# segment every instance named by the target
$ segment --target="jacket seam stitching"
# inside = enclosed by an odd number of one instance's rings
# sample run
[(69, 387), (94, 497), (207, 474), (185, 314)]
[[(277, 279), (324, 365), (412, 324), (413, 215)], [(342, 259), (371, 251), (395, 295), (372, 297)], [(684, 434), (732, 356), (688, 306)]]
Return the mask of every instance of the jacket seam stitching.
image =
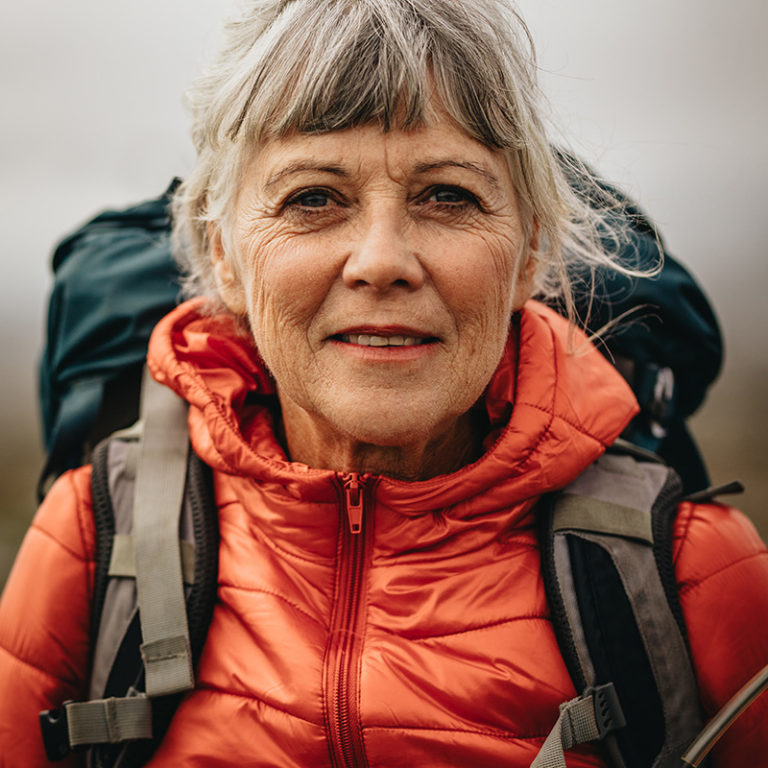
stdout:
[(293, 608), (307, 618), (315, 623), (322, 628), (326, 628), (325, 624), (305, 610), (298, 604), (278, 592), (261, 587), (251, 587), (243, 586), (223, 581), (219, 581), (219, 588), (224, 588), (242, 591), (250, 593), (256, 593), (265, 594), (277, 598)]
[(300, 716), (261, 697), (252, 693), (244, 693), (228, 690), (215, 685), (205, 684), (200, 684), (197, 690), (219, 695), (235, 697), (235, 698), (258, 702), (270, 708), (301, 721), (317, 727), (322, 728), (322, 725), (316, 722)]
[(549, 622), (550, 620), (548, 616), (540, 614), (533, 614), (523, 616), (513, 617), (466, 629), (434, 635), (424, 636), (410, 636), (394, 632), (384, 627), (379, 628), (389, 634), (398, 636), (411, 642), (427, 642), (444, 638), (458, 636), (488, 630), (506, 624), (513, 623), (519, 621), (542, 621)]
[(567, 424), (582, 434), (591, 439), (595, 440), (601, 444), (604, 444), (603, 440), (590, 432), (583, 426), (573, 421), (542, 406), (533, 403), (525, 402), (520, 402), (518, 405), (532, 408), (545, 413), (551, 414), (552, 418), (548, 427), (548, 432), (551, 427), (551, 422), (557, 419)]
[[(236, 435), (241, 445), (248, 453), (252, 457), (279, 471), (284, 468), (284, 464), (277, 460), (258, 454), (245, 439), (240, 430), (240, 425), (227, 409), (221, 406), (214, 392), (209, 388), (207, 384), (192, 372), (183, 371), (190, 379), (194, 386), (198, 387), (205, 393), (207, 401), (201, 409), (205, 416), (206, 409), (213, 409), (216, 414), (230, 429), (232, 433)], [(216, 448), (216, 453), (232, 474), (246, 478), (252, 478), (252, 474), (236, 466)], [(325, 470), (314, 470), (319, 473)]]
[[(515, 377), (515, 402), (513, 406), (513, 410), (519, 406), (524, 406), (528, 405), (539, 411), (548, 415), (548, 420), (535, 443), (519, 460), (509, 468), (519, 470), (527, 465), (551, 432), (556, 413), (556, 403), (559, 380), (559, 367), (556, 353), (552, 357), (553, 373), (552, 396), (549, 409), (542, 406), (531, 405), (517, 399), (517, 393), (519, 386), (519, 357), (517, 363), (517, 371)], [(549, 328), (549, 337), (552, 344), (556, 347), (554, 330)], [(507, 422), (508, 429), (511, 422)]]
[(82, 563), (86, 563), (88, 562), (87, 558), (83, 556), (67, 545), (65, 544), (53, 534), (43, 527), (33, 521), (31, 528), (38, 532), (47, 538), (60, 546), (62, 550), (63, 550)]
[[(221, 418), (234, 434), (238, 436), (242, 445), (246, 446), (253, 455), (256, 455), (248, 445), (240, 433), (239, 428), (234, 419), (230, 419), (228, 414), (219, 405), (215, 400), (211, 391), (208, 387), (203, 384), (199, 384), (205, 391), (209, 398), (209, 400), (202, 409), (204, 416), (206, 407), (214, 410), (219, 418)], [(238, 476), (248, 476), (217, 449), (216, 453), (220, 459), (231, 473)]]
[(728, 570), (732, 567), (761, 556), (768, 554), (765, 550), (761, 550), (742, 557), (725, 565), (710, 573), (700, 579), (693, 581), (687, 581), (680, 585), (680, 594), (687, 593), (700, 586), (710, 579)]
[(73, 685), (74, 681), (69, 678), (63, 678), (55, 675), (38, 665), (16, 654), (0, 640), (0, 650), (4, 652), (9, 656), (21, 664), (25, 666), (29, 667), (49, 679), (57, 681), (66, 685)]
[[(250, 540), (257, 539), (258, 543), (270, 550), (288, 558), (292, 558), (300, 562), (309, 564), (314, 566), (318, 565), (330, 568), (334, 567), (334, 558), (315, 559), (292, 552), (277, 545), (256, 525), (251, 529), (247, 529), (242, 527), (232, 520), (226, 520), (227, 524), (231, 525), (235, 530)], [(239, 505), (241, 509), (246, 509), (240, 500), (232, 503)]]
[(682, 552), (683, 548), (687, 543), (687, 539), (694, 514), (692, 511), (686, 516), (684, 523), (684, 528), (681, 535), (681, 541), (676, 555), (672, 563), (676, 566)]
[(393, 726), (371, 724), (363, 726), (364, 730), (369, 731), (379, 730), (382, 731), (423, 731), (436, 732), (459, 733), (488, 736), (505, 740), (540, 740), (545, 738), (546, 734), (529, 735), (515, 734), (511, 732), (479, 729), (463, 728), (445, 728), (417, 725), (403, 725)]
[[(534, 529), (534, 524), (526, 520), (531, 514), (542, 497), (538, 495), (528, 509), (520, 514), (518, 521), (519, 528), (512, 532), (500, 534), (497, 540), (505, 549), (513, 544), (518, 547), (533, 551), (538, 551), (539, 547), (537, 543), (526, 539)], [(403, 567), (401, 560), (405, 555), (421, 554), (423, 549), (413, 548), (390, 555), (378, 555), (378, 560), (371, 565), (377, 570)], [(475, 546), (463, 550), (462, 554), (469, 555), (482, 551), (486, 547), (486, 543), (480, 543)], [(513, 507), (523, 507), (530, 501), (526, 499), (509, 506), (505, 509), (513, 509)], [(510, 553), (510, 560), (515, 558), (517, 553)], [(445, 517), (450, 517), (450, 509), (445, 513)], [(408, 519), (412, 519), (408, 516), (402, 515)], [(499, 557), (503, 557), (504, 553)]]
[[(557, 392), (559, 381), (559, 369), (557, 355), (553, 355), (552, 359), (553, 367), (553, 375), (552, 396), (549, 409), (538, 406), (531, 406), (549, 416), (548, 420), (535, 443), (511, 468), (520, 469), (530, 462), (530, 461), (551, 431), (553, 422), (555, 417), (555, 409)], [(513, 410), (519, 406), (524, 406), (527, 404), (517, 399), (517, 393), (519, 386), (519, 357), (516, 364), (517, 370), (515, 376), (515, 402), (513, 406)], [(554, 343), (554, 332), (550, 327), (549, 332), (550, 341)], [(506, 428), (509, 428), (509, 421)]]

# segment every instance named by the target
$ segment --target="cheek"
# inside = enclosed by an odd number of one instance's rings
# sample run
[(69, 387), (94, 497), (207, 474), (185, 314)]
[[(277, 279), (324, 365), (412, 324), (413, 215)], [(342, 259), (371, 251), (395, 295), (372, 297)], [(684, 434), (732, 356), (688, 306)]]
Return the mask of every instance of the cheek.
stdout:
[(473, 247), (459, 248), (460, 260), (450, 279), (456, 296), (460, 299), (465, 317), (490, 344), (497, 346), (506, 338), (508, 323), (515, 306), (515, 288), (517, 281), (520, 244), (515, 238), (496, 235), (488, 235), (477, 239)]
[(451, 370), (461, 391), (466, 391), (472, 401), (479, 397), (493, 374), (501, 358), (509, 331), (510, 318), (514, 309), (514, 292), (517, 255), (520, 249), (518, 242), (513, 238), (489, 234), (484, 237), (475, 238), (472, 244), (466, 243), (455, 252), (460, 256), (451, 275), (450, 283), (452, 294), (446, 303), (453, 308), (459, 343), (455, 349)]
[(290, 239), (279, 237), (251, 239), (248, 245), (243, 272), (249, 321), (254, 340), (268, 366), (275, 372), (283, 368), (283, 359), (294, 359), (305, 351), (310, 326), (322, 299), (319, 292), (323, 282), (318, 274), (316, 258), (308, 260)]

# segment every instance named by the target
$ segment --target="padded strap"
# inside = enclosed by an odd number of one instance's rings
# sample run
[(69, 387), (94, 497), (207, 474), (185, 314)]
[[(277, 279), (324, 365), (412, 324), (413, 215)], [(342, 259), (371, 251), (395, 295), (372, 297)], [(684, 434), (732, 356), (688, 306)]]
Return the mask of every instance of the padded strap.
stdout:
[(550, 732), (530, 768), (567, 768), (563, 751), (579, 744), (601, 739), (610, 732), (625, 725), (624, 717), (613, 684), (606, 685), (588, 689), (584, 694), (560, 705), (560, 714), (553, 728)]
[(109, 743), (113, 744), (136, 739), (152, 738), (151, 702), (144, 694), (130, 697), (101, 699), (84, 702), (72, 702), (65, 705), (70, 747), (85, 745)]
[[(132, 534), (114, 534), (108, 573), (109, 577), (125, 577), (136, 578), (135, 551), (134, 541)], [(194, 543), (182, 540), (180, 544), (183, 578), (184, 583), (190, 585), (194, 583), (195, 549)]]
[(191, 689), (194, 684), (192, 659), (183, 587), (179, 532), (179, 521), (183, 501), (189, 445), (186, 404), (171, 389), (157, 383), (146, 370), (142, 387), (141, 416), (144, 428), (137, 474), (134, 510), (133, 538), (135, 550), (136, 582), (143, 641), (141, 651), (146, 673), (146, 692), (149, 697), (162, 696)]
[[(576, 690), (610, 681), (615, 685), (628, 725), (603, 742), (614, 765), (679, 766), (679, 757), (701, 727), (698, 696), (687, 648), (672, 607), (676, 592), (670, 597), (661, 576), (666, 565), (662, 546), (672, 533), (659, 526), (675, 512), (680, 487), (672, 473), (662, 465), (635, 460), (632, 455), (609, 453), (602, 457), (555, 498), (542, 516), (542, 569), (555, 633)], [(552, 765), (565, 766), (556, 756)]]

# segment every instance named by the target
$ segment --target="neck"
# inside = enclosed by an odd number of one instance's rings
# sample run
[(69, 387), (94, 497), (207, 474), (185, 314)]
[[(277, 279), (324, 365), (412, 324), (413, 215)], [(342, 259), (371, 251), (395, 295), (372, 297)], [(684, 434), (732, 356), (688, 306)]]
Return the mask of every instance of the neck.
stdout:
[(301, 462), (311, 467), (343, 472), (371, 473), (406, 480), (423, 480), (443, 474), (449, 474), (472, 462), (480, 455), (483, 432), (471, 410), (438, 430), (434, 435), (396, 445), (378, 445), (358, 440), (351, 436), (339, 433), (326, 423), (287, 403), (283, 403), (284, 444), (291, 460)]

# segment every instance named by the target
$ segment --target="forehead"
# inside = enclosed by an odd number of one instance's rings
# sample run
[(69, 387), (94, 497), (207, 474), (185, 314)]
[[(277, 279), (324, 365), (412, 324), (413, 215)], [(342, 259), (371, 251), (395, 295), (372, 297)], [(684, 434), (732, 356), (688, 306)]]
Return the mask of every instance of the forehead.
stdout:
[(320, 171), (342, 176), (381, 172), (396, 178), (414, 175), (422, 175), (448, 168), (474, 176), (480, 182), (498, 191), (511, 187), (509, 167), (504, 152), (490, 148), (470, 137), (450, 120), (440, 119), (411, 129), (392, 129), (386, 132), (378, 125), (372, 124), (319, 134), (293, 133), (266, 141), (256, 148), (247, 176), (266, 189), (275, 188), (288, 179), (305, 172)]

